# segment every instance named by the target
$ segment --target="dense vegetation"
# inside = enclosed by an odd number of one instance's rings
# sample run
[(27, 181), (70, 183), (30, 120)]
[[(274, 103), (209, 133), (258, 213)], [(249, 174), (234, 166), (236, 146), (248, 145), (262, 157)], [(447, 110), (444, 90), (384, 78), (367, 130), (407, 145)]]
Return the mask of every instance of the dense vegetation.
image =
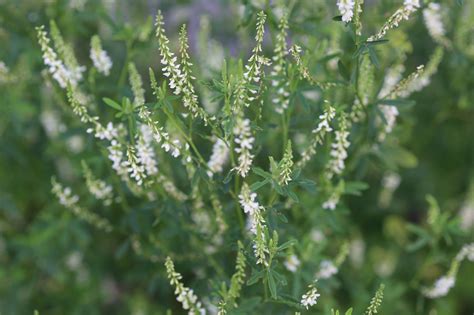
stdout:
[(474, 310), (474, 38), (474, 2), (457, 0), (339, 1), (168, 1), (70, 0), (0, 1), (0, 112), (0, 314), (117, 314), (364, 314), (472, 314)]

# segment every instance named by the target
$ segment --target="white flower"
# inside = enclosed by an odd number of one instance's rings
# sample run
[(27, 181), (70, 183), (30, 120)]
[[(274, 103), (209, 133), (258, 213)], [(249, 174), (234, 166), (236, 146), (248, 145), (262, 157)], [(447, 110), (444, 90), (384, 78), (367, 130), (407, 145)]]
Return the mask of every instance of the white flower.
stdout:
[(79, 198), (77, 195), (73, 195), (70, 187), (63, 187), (62, 185), (55, 181), (53, 181), (53, 186), (52, 190), (59, 200), (60, 204), (66, 207), (66, 208), (70, 208), (75, 205), (76, 205), (79, 200)]
[(404, 3), (404, 7), (409, 10), (412, 11), (416, 11), (420, 6), (419, 0), (405, 0)]
[(133, 147), (129, 147), (127, 150), (127, 160), (123, 162), (123, 166), (127, 167), (127, 171), (129, 172), (131, 178), (133, 178), (137, 183), (140, 187), (143, 183), (143, 181), (146, 177), (145, 171), (145, 167), (141, 164), (139, 164), (139, 162), (138, 158), (135, 153), (135, 149)]
[(329, 278), (334, 275), (337, 274), (338, 270), (338, 269), (331, 260), (322, 260), (320, 264), (319, 270), (316, 275), (317, 278), (320, 279), (325, 279)]
[(208, 172), (207, 172), (209, 177), (212, 177), (212, 174), (222, 172), (223, 166), (227, 163), (229, 155), (229, 149), (226, 144), (222, 139), (217, 139), (213, 146), (212, 153), (210, 158), (207, 164), (209, 168)]
[(338, 0), (337, 3), (338, 8), (342, 16), (342, 21), (346, 23), (351, 21), (353, 17), (355, 4), (354, 0)]
[(239, 201), (245, 213), (249, 215), (249, 216), (253, 216), (256, 212), (260, 211), (262, 207), (259, 204), (256, 200), (257, 194), (254, 192), (250, 191), (249, 187), (245, 184), (242, 188), (241, 192), (239, 195)]
[[(100, 125), (97, 125), (96, 128), (95, 133), (95, 137), (102, 140), (106, 139), (110, 141), (118, 137), (119, 130), (116, 126), (115, 128), (112, 122), (108, 122), (107, 126), (108, 127), (104, 128)], [(88, 132), (92, 132), (92, 129), (89, 129)]]
[(325, 240), (325, 236), (323, 232), (321, 230), (317, 229), (313, 229), (312, 231), (311, 229), (310, 237), (313, 242), (318, 243), (319, 243)]
[(380, 91), (379, 96), (381, 98), (386, 97), (395, 87), (402, 77), (402, 73), (404, 72), (405, 68), (403, 65), (398, 65), (396, 66), (388, 69), (388, 70), (385, 75), (383, 85)]
[(236, 145), (235, 152), (239, 154), (238, 160), (239, 164), (236, 168), (239, 173), (242, 177), (246, 177), (246, 176), (250, 169), (254, 157), (251, 153), (255, 139), (252, 135), (250, 125), (250, 119), (241, 119), (240, 117), (237, 121), (235, 126), (233, 130), (235, 137), (236, 135), (235, 141)]
[(111, 59), (105, 50), (103, 50), (100, 41), (99, 37), (94, 36), (91, 42), (90, 57), (92, 61), (94, 66), (98, 71), (106, 76), (110, 75), (110, 70), (113, 64)]
[(42, 125), (45, 130), (48, 137), (53, 138), (57, 136), (61, 133), (65, 131), (66, 129), (65, 125), (61, 122), (60, 118), (57, 112), (52, 110), (46, 109), (40, 114), (40, 120)]
[(338, 193), (334, 192), (327, 201), (324, 202), (322, 206), (324, 209), (333, 210), (335, 209), (340, 199), (340, 197)]
[(319, 298), (320, 294), (318, 293), (316, 288), (312, 285), (309, 286), (309, 291), (304, 294), (303, 295), (301, 299), (301, 304), (307, 309), (309, 309), (309, 307), (314, 305), (317, 304), (317, 299)]
[(401, 181), (400, 175), (399, 175), (396, 173), (391, 173), (391, 172), (384, 175), (382, 182), (382, 186), (385, 188), (393, 191), (394, 190), (398, 187)]
[(379, 107), (384, 117), (385, 121), (385, 123), (383, 131), (379, 135), (379, 141), (383, 141), (385, 139), (386, 135), (391, 133), (392, 132), (396, 122), (396, 120), (399, 114), (399, 112), (396, 106), (384, 105), (379, 105)]
[(122, 179), (126, 179), (128, 173), (127, 168), (124, 164), (124, 157), (123, 150), (121, 145), (115, 138), (107, 148), (109, 152), (108, 158), (112, 161), (112, 167)]
[(468, 244), (464, 245), (456, 257), (456, 260), (460, 262), (466, 258), (470, 261), (473, 262), (474, 262), (474, 243), (470, 243), (472, 244)]
[(470, 231), (470, 230), (474, 225), (474, 201), (466, 201), (463, 205), (459, 213), (460, 221), (460, 226), (462, 230), (466, 231)]
[(445, 35), (445, 29), (442, 21), (441, 12), (441, 7), (439, 3), (435, 3), (431, 2), (423, 11), (423, 15), (425, 24), (430, 34), (435, 40), (441, 38)]
[(337, 130), (335, 133), (335, 141), (331, 144), (332, 149), (330, 153), (331, 159), (328, 166), (329, 171), (328, 174), (328, 178), (331, 178), (335, 174), (341, 174), (345, 167), (345, 160), (348, 156), (347, 149), (351, 143), (347, 140), (349, 133), (346, 129), (344, 122), (341, 127), (341, 130)]
[(294, 273), (295, 272), (296, 272), (301, 263), (297, 256), (293, 254), (287, 257), (284, 263), (284, 266), (290, 271)]
[(433, 287), (425, 290), (424, 293), (427, 297), (432, 299), (445, 296), (455, 284), (455, 278), (451, 276), (443, 276), (436, 281)]
[(153, 140), (153, 133), (150, 127), (146, 125), (142, 124), (139, 129), (140, 129), (140, 133), (138, 139), (136, 147), (138, 162), (144, 166), (147, 175), (153, 175), (158, 173), (158, 171), (155, 153), (151, 144)]
[(53, 49), (49, 45), (50, 40), (47, 35), (45, 31), (43, 26), (36, 28), (39, 42), (43, 55), (43, 59), (46, 66), (48, 66), (48, 70), (54, 79), (57, 81), (61, 88), (66, 88), (68, 83), (74, 86), (82, 79), (82, 73), (87, 69), (83, 66), (76, 66), (72, 68), (66, 66)]
[(249, 188), (248, 184), (244, 183), (241, 188), (241, 192), (239, 195), (239, 201), (244, 211), (249, 217), (249, 227), (250, 231), (254, 234), (254, 242), (253, 246), (255, 255), (257, 259), (257, 264), (263, 263), (261, 264), (267, 265), (266, 255), (269, 251), (266, 242), (265, 229), (266, 231), (265, 222), (262, 213), (265, 209), (256, 200), (257, 195), (253, 192)]

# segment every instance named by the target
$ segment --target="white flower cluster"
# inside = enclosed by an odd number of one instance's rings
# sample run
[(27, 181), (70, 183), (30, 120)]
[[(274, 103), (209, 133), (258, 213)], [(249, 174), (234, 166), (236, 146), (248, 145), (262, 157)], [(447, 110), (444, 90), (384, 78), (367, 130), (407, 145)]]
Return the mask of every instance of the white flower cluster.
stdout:
[(310, 309), (308, 308), (317, 304), (317, 300), (320, 296), (320, 295), (317, 290), (317, 289), (314, 285), (310, 285), (309, 288), (309, 289), (306, 293), (302, 295), (301, 301), (301, 305), (307, 309)]
[(433, 39), (438, 40), (444, 37), (446, 32), (443, 23), (441, 15), (441, 4), (432, 2), (427, 5), (427, 6), (423, 11), (423, 15), (425, 24), (430, 34)]
[(249, 216), (250, 224), (250, 228), (251, 232), (255, 235), (254, 246), (253, 244), (255, 255), (257, 259), (257, 264), (261, 263), (265, 265), (267, 264), (266, 257), (267, 252), (268, 254), (268, 249), (266, 245), (265, 234), (265, 221), (261, 213), (265, 210), (256, 200), (257, 194), (251, 191), (248, 185), (244, 183), (241, 188), (241, 192), (239, 195), (239, 201), (244, 212)]
[(328, 200), (325, 201), (322, 206), (325, 209), (334, 210), (339, 202), (340, 198), (340, 194), (336, 192), (333, 192)]
[(472, 243), (464, 245), (456, 257), (456, 260), (460, 262), (465, 259), (467, 258), (470, 262), (474, 262), (474, 243)]
[(239, 173), (242, 177), (246, 177), (251, 167), (254, 156), (251, 152), (255, 139), (252, 134), (250, 124), (250, 120), (246, 119), (238, 118), (234, 127), (233, 132), (235, 136), (235, 142), (237, 145), (234, 150), (239, 154), (238, 159), (238, 165), (236, 168)]
[(382, 132), (379, 133), (378, 137), (379, 141), (383, 141), (385, 139), (386, 135), (391, 133), (396, 123), (396, 120), (399, 114), (399, 112), (396, 106), (384, 105), (379, 105), (380, 110), (383, 115), (385, 122), (385, 124)]
[(289, 256), (288, 256), (285, 261), (284, 264), (285, 267), (291, 272), (295, 273), (300, 265), (301, 265), (301, 263), (297, 256), (293, 254)]
[(323, 144), (323, 139), (325, 135), (333, 130), (330, 126), (330, 122), (334, 119), (335, 115), (335, 110), (332, 106), (328, 106), (324, 112), (319, 116), (319, 122), (316, 128), (311, 131), (314, 136), (309, 146), (302, 152), (302, 156), (300, 162), (299, 160), (296, 167), (301, 168), (316, 154), (316, 146)]
[(52, 181), (52, 191), (58, 199), (61, 204), (81, 219), (107, 232), (112, 231), (112, 226), (109, 221), (105, 219), (100, 217), (96, 214), (88, 211), (88, 210), (83, 208), (78, 205), (79, 197), (76, 195), (74, 195), (69, 187), (63, 187), (60, 183), (59, 184), (53, 176)]
[(136, 150), (134, 147), (130, 146), (127, 149), (127, 158), (128, 159), (123, 162), (123, 166), (125, 166), (131, 178), (133, 178), (137, 183), (140, 187), (143, 183), (143, 181), (146, 177), (145, 169), (144, 165), (140, 164), (135, 152)]
[(420, 6), (419, 0), (405, 0), (403, 6), (396, 11), (392, 15), (384, 24), (378, 33), (368, 38), (368, 41), (373, 41), (378, 40), (384, 37), (388, 31), (399, 26), (399, 23), (403, 20), (408, 20), (411, 14), (415, 12)]
[(224, 166), (227, 162), (229, 157), (229, 149), (225, 142), (221, 139), (217, 139), (214, 144), (212, 149), (212, 153), (210, 158), (207, 164), (209, 169), (207, 173), (210, 178), (213, 174), (222, 172)]
[(48, 66), (48, 70), (54, 79), (57, 81), (61, 88), (66, 88), (68, 83), (74, 86), (82, 79), (82, 74), (85, 70), (85, 67), (79, 66), (72, 68), (66, 66), (62, 60), (61, 61), (56, 52), (49, 46), (50, 40), (47, 34), (44, 30), (44, 26), (36, 27), (39, 42), (41, 49), (43, 53), (43, 59), (46, 66)]
[(317, 280), (318, 279), (327, 279), (331, 277), (336, 274), (337, 274), (338, 270), (338, 269), (331, 260), (324, 260), (320, 262), (319, 270), (316, 275)]
[(408, 10), (412, 11), (413, 12), (417, 10), (420, 6), (420, 4), (419, 0), (404, 0), (404, 7)]
[(77, 204), (78, 200), (79, 202), (79, 198), (77, 195), (73, 195), (70, 187), (64, 187), (59, 183), (54, 180), (53, 180), (52, 184), (53, 184), (52, 190), (55, 195), (56, 195), (61, 205), (62, 205), (67, 208), (70, 208)]
[(109, 206), (112, 202), (113, 196), (112, 190), (113, 190), (112, 186), (107, 184), (105, 181), (95, 178), (87, 164), (83, 160), (83, 164), (82, 162), (84, 176), (86, 181), (86, 185), (89, 191), (95, 198), (99, 200), (103, 200), (105, 206)]
[(68, 82), (74, 85), (78, 83), (73, 80), (71, 73), (66, 67), (63, 62), (59, 59), (56, 53), (49, 45), (50, 39), (48, 38), (43, 26), (37, 28), (39, 42), (43, 53), (43, 59), (46, 66), (48, 66), (48, 70), (54, 79), (57, 81), (61, 88), (66, 88)]
[(167, 256), (165, 263), (167, 274), (171, 285), (175, 287), (175, 293), (177, 297), (177, 301), (181, 303), (184, 310), (188, 310), (188, 315), (206, 315), (206, 310), (202, 306), (202, 304), (194, 293), (193, 290), (186, 287), (181, 283), (182, 275), (175, 271), (173, 261)]
[(345, 160), (348, 156), (347, 149), (350, 145), (350, 143), (347, 139), (349, 135), (344, 117), (340, 124), (340, 129), (335, 131), (335, 141), (331, 144), (332, 149), (330, 153), (331, 159), (328, 165), (328, 172), (327, 174), (328, 178), (332, 178), (336, 174), (341, 174), (345, 167)]
[(107, 148), (108, 152), (109, 152), (108, 157), (112, 162), (112, 167), (116, 172), (122, 179), (122, 180), (126, 180), (128, 172), (127, 168), (124, 164), (124, 155), (122, 145), (115, 139), (113, 139), (110, 144)]
[(445, 296), (455, 284), (455, 278), (452, 276), (444, 276), (440, 278), (439, 278), (431, 288), (425, 290), (424, 293), (428, 298), (432, 298), (432, 299)]
[(144, 168), (148, 176), (154, 175), (158, 173), (156, 157), (155, 153), (152, 146), (153, 136), (152, 130), (148, 125), (142, 124), (139, 128), (140, 132), (138, 136), (136, 147), (137, 155), (139, 163), (144, 166)]
[(354, 0), (338, 0), (337, 3), (338, 8), (342, 16), (342, 21), (346, 23), (350, 22), (352, 20), (354, 13), (354, 8), (355, 4)]
[(388, 69), (385, 75), (383, 84), (381, 89), (378, 95), (380, 99), (388, 95), (395, 87), (402, 77), (402, 73), (404, 72), (405, 68), (404, 66), (400, 64), (395, 66)]
[(163, 66), (162, 71), (165, 77), (169, 78), (169, 87), (174, 90), (174, 94), (178, 95), (181, 93), (183, 84), (182, 79), (182, 73), (177, 62), (177, 57), (171, 51), (169, 47), (169, 40), (165, 34), (164, 27), (164, 20), (160, 10), (158, 12), (155, 23), (156, 29), (156, 36), (158, 39), (161, 58), (161, 62)]
[(289, 80), (287, 79), (286, 62), (286, 56), (288, 53), (287, 43), (286, 41), (288, 25), (287, 14), (284, 12), (279, 24), (279, 32), (276, 37), (276, 42), (273, 59), (273, 68), (271, 74), (274, 77), (271, 82), (272, 86), (276, 89), (277, 96), (272, 100), (275, 105), (275, 111), (281, 115), (288, 107), (289, 103)]
[[(189, 310), (188, 314), (191, 315), (202, 315), (206, 314), (206, 313), (205, 309), (201, 307), (201, 302), (199, 302), (197, 297), (194, 293), (193, 290), (186, 287), (184, 287), (182, 291), (178, 292), (178, 290), (175, 290), (175, 294), (177, 294), (177, 301), (181, 303), (184, 310)], [(199, 313), (197, 313), (191, 308), (195, 305), (199, 310)]]
[(450, 270), (447, 275), (441, 277), (436, 281), (432, 287), (423, 289), (423, 292), (425, 296), (432, 299), (442, 297), (448, 294), (449, 290), (454, 287), (456, 279), (455, 278), (460, 264), (464, 259), (468, 259), (470, 262), (474, 262), (474, 243), (470, 243), (463, 246), (456, 256), (452, 263)]
[(113, 64), (111, 59), (105, 50), (103, 50), (100, 39), (97, 35), (92, 37), (91, 42), (90, 57), (92, 61), (94, 66), (98, 71), (106, 76), (110, 75), (110, 70)]
[[(248, 62), (245, 66), (246, 71), (243, 73), (244, 79), (241, 83), (241, 88), (246, 91), (246, 85), (255, 83), (255, 85), (259, 83), (263, 74), (263, 66), (270, 65), (270, 60), (261, 55), (262, 51), (262, 45), (264, 33), (264, 27), (266, 16), (263, 12), (259, 12), (257, 18), (257, 32), (255, 38), (256, 42), (256, 46), (253, 48), (251, 57), (249, 58)], [(245, 106), (249, 106), (251, 101), (255, 100), (255, 96), (258, 91), (257, 90), (249, 89), (251, 95), (255, 95), (253, 96), (248, 96), (243, 99)], [(240, 99), (241, 95), (238, 96)]]
[(64, 124), (61, 120), (58, 113), (56, 111), (48, 109), (46, 109), (41, 112), (40, 116), (40, 120), (43, 127), (48, 137), (53, 138), (54, 138), (66, 130), (66, 128)]
[(461, 208), (460, 213), (459, 211), (460, 225), (461, 229), (465, 231), (470, 231), (474, 225), (474, 200), (466, 200)]
[(89, 190), (96, 198), (100, 200), (104, 200), (104, 204), (106, 205), (110, 205), (112, 201), (112, 186), (105, 183), (105, 182), (101, 180), (97, 180), (92, 182), (88, 186)]
[(327, 110), (322, 114), (319, 117), (320, 121), (318, 124), (317, 128), (312, 131), (312, 133), (322, 133), (320, 132), (328, 133), (332, 131), (333, 130), (329, 125), (330, 121), (334, 120), (335, 114), (335, 110), (333, 107), (329, 106)]

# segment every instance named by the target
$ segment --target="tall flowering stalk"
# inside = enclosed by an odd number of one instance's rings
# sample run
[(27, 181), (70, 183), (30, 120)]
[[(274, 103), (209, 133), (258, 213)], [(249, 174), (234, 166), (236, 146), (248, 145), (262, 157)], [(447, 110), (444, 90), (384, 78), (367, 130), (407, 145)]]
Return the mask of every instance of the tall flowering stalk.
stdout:
[(113, 63), (110, 57), (106, 51), (102, 47), (101, 41), (99, 35), (94, 35), (91, 39), (90, 57), (92, 61), (94, 66), (98, 72), (106, 76), (108, 76), (112, 67)]
[(188, 315), (206, 315), (206, 310), (202, 307), (202, 303), (198, 299), (193, 290), (187, 287), (185, 287), (181, 281), (182, 279), (182, 275), (175, 271), (174, 264), (170, 257), (167, 257), (165, 264), (167, 274), (171, 285), (175, 287), (175, 294), (177, 297), (177, 301), (181, 303), (184, 310), (188, 311)]
[(328, 178), (332, 178), (334, 175), (338, 175), (342, 173), (345, 167), (345, 159), (348, 157), (347, 150), (350, 144), (348, 140), (349, 133), (348, 130), (348, 123), (344, 114), (339, 118), (339, 129), (335, 131), (335, 140), (331, 146), (332, 148), (330, 153), (331, 159), (327, 167), (327, 172), (326, 174)]
[(263, 12), (259, 12), (257, 19), (257, 30), (255, 38), (256, 44), (252, 51), (252, 54), (245, 66), (245, 71), (242, 78), (238, 83), (236, 88), (232, 110), (235, 116), (235, 124), (233, 130), (235, 145), (235, 152), (239, 154), (238, 161), (236, 168), (241, 177), (246, 177), (252, 164), (254, 156), (251, 152), (255, 139), (253, 137), (249, 119), (245, 118), (244, 113), (244, 108), (250, 106), (250, 102), (254, 101), (258, 92), (252, 85), (261, 83), (263, 74), (263, 66), (270, 63), (262, 54), (262, 46), (266, 16)]
[(36, 28), (39, 43), (41, 47), (43, 54), (43, 58), (44, 62), (53, 78), (59, 85), (63, 89), (67, 87), (68, 82), (73, 85), (77, 84), (76, 78), (72, 76), (70, 70), (64, 65), (63, 61), (59, 58), (57, 54), (50, 45), (50, 40), (45, 30), (44, 29), (44, 25)]
[(316, 147), (323, 144), (324, 139), (327, 133), (329, 133), (334, 130), (330, 126), (330, 124), (335, 117), (335, 109), (329, 105), (328, 105), (324, 111), (319, 117), (319, 122), (316, 128), (312, 130), (312, 136), (309, 144), (306, 148), (301, 155), (301, 159), (296, 165), (297, 168), (303, 168), (311, 159), (316, 153)]
[(249, 216), (250, 224), (250, 229), (254, 236), (254, 252), (257, 259), (257, 264), (262, 264), (266, 266), (268, 265), (267, 255), (269, 251), (266, 238), (266, 233), (265, 233), (267, 229), (265, 223), (262, 213), (265, 210), (263, 206), (260, 205), (256, 199), (257, 198), (257, 194), (251, 191), (249, 186), (245, 183), (242, 186), (241, 191), (239, 195), (239, 201), (244, 212)]
[(347, 23), (351, 21), (354, 15), (354, 12), (355, 4), (354, 0), (338, 0), (337, 3), (338, 8), (342, 16), (342, 21)]
[(289, 89), (289, 81), (287, 77), (287, 64), (286, 57), (288, 54), (287, 39), (288, 21), (287, 12), (284, 12), (279, 23), (279, 31), (276, 37), (276, 42), (273, 59), (273, 68), (271, 73), (272, 79), (272, 86), (275, 90), (276, 96), (272, 100), (275, 106), (275, 111), (282, 115), (289, 105), (289, 98), (290, 94)]
[(404, 20), (408, 20), (410, 17), (420, 6), (419, 0), (405, 0), (403, 6), (396, 10), (384, 24), (378, 33), (368, 38), (368, 41), (374, 41), (382, 39), (386, 35), (388, 31), (399, 26), (400, 22)]
[(67, 187), (63, 187), (54, 177), (51, 180), (52, 186), (52, 190), (53, 194), (57, 197), (61, 205), (68, 209), (78, 217), (83, 220), (99, 229), (103, 230), (107, 232), (111, 232), (113, 228), (109, 221), (105, 219), (98, 216), (97, 214), (93, 213), (86, 209), (81, 207), (78, 205), (79, 197), (73, 194), (71, 188)]

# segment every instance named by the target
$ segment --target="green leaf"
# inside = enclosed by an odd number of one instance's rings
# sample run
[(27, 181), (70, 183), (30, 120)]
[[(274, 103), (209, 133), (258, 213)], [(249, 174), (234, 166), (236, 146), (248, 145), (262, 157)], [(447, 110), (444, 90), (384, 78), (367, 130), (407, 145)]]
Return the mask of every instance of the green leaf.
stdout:
[(379, 64), (378, 58), (375, 51), (372, 47), (369, 46), (368, 48), (369, 58), (374, 66), (377, 68), (381, 67), (380, 66), (380, 62)]
[(119, 111), (122, 111), (122, 106), (120, 104), (109, 98), (103, 98), (103, 100), (105, 103), (107, 105)]
[(231, 180), (233, 176), (234, 170), (235, 169), (231, 169), (226, 176), (223, 181), (224, 184), (228, 184)]
[(345, 183), (345, 193), (347, 194), (359, 196), (361, 195), (361, 191), (365, 190), (369, 188), (369, 186), (367, 183), (363, 182), (349, 182)]
[(266, 180), (256, 182), (251, 185), (250, 188), (252, 191), (256, 191), (267, 184), (268, 183), (271, 181), (268, 179), (264, 179)]
[(344, 79), (348, 81), (350, 80), (350, 73), (348, 69), (344, 64), (341, 59), (339, 59), (338, 64), (338, 68), (339, 72)]
[(271, 270), (270, 269), (267, 273), (267, 279), (268, 285), (272, 298), (277, 299), (277, 289), (274, 277)]
[(255, 174), (265, 178), (266, 179), (271, 179), (272, 175), (269, 173), (258, 167), (252, 167), (252, 170)]
[(381, 40), (367, 41), (364, 43), (368, 45), (369, 46), (373, 46), (387, 43), (390, 41), (387, 39), (379, 39)]
[(265, 270), (262, 270), (257, 272), (254, 270), (253, 270), (251, 275), (247, 282), (247, 285), (250, 286), (256, 283), (261, 279), (265, 276), (264, 275)]
[(279, 250), (277, 251), (282, 251), (290, 247), (291, 247), (297, 243), (296, 240), (291, 240), (289, 241), (288, 241), (282, 244), (277, 248)]
[(346, 311), (345, 315), (352, 315), (353, 310), (354, 309), (350, 308)]

